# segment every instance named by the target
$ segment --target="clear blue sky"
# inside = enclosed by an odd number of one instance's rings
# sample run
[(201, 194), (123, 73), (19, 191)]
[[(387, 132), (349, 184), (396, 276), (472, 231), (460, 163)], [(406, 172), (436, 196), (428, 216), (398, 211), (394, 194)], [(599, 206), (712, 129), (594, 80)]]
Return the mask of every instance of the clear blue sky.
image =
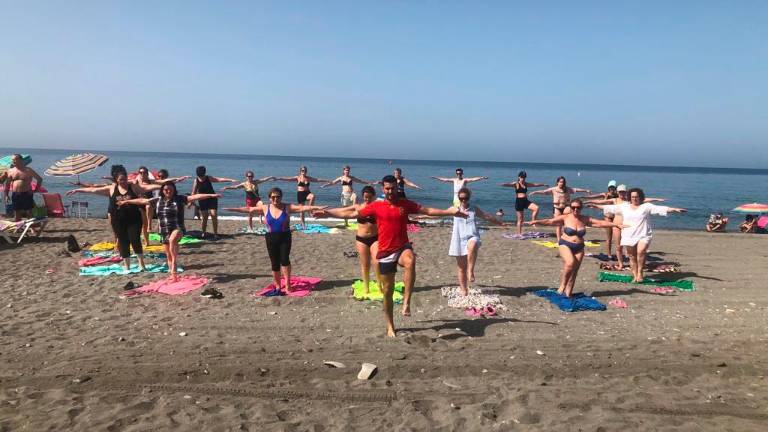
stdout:
[(266, 2), (124, 1), (0, 1), (0, 147), (162, 150), (228, 153), (446, 159), (766, 167), (768, 155), (768, 1), (644, 1), (640, 2), (540, 1), (461, 2), (445, 1), (284, 1)]

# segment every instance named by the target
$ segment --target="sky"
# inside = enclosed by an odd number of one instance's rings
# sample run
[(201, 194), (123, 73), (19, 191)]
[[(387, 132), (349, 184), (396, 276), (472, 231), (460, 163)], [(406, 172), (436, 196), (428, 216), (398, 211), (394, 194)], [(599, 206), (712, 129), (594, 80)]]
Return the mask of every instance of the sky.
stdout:
[(645, 1), (641, 2), (541, 1), (256, 1), (0, 1), (0, 147), (84, 149), (431, 159), (634, 164), (766, 168), (768, 155), (768, 1)]

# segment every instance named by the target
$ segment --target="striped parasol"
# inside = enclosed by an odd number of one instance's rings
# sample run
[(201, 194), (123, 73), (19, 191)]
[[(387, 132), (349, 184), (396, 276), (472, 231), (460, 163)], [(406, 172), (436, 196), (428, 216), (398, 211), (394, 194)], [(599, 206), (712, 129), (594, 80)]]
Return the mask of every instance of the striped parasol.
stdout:
[[(0, 158), (0, 175), (6, 171), (11, 167), (12, 163), (13, 155), (8, 155)], [(21, 154), (22, 158), (26, 164), (30, 164), (32, 162), (32, 158), (27, 154)]]
[(737, 207), (732, 210), (732, 212), (747, 214), (757, 214), (768, 213), (768, 204), (751, 203), (749, 204), (744, 204)]
[(57, 162), (46, 170), (44, 174), (51, 176), (70, 176), (77, 175), (79, 181), (79, 175), (90, 171), (104, 164), (109, 159), (106, 155), (88, 153), (84, 154), (71, 155)]

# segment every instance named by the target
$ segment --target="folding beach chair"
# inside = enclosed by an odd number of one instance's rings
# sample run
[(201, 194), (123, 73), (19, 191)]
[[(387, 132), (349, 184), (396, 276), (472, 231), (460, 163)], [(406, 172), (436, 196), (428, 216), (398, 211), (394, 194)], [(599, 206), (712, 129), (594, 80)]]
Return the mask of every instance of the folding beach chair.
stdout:
[(47, 216), (52, 217), (66, 217), (66, 208), (63, 203), (61, 195), (58, 193), (43, 193), (42, 195), (45, 205), (47, 212)]
[(26, 219), (16, 222), (4, 220), (0, 220), (0, 232), (2, 232), (2, 238), (10, 243), (14, 243), (12, 236), (19, 236), (15, 243), (20, 244), (29, 231), (34, 227), (40, 227), (36, 234), (36, 238), (40, 236), (48, 222), (48, 218), (32, 218), (30, 219)]

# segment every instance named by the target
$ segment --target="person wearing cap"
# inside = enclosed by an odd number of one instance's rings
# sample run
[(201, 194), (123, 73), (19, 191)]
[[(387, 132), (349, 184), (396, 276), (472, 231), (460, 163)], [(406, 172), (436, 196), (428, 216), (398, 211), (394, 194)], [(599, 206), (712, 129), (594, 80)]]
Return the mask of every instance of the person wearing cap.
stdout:
[[(590, 201), (597, 200), (611, 200), (618, 197), (616, 180), (610, 180), (608, 183), (606, 192), (585, 196), (583, 198), (585, 205), (589, 205)], [(611, 257), (613, 248), (613, 229), (609, 227), (610, 228), (606, 228), (606, 254)], [(604, 213), (604, 220), (611, 222), (615, 221), (613, 213)]]
[[(566, 178), (563, 176), (559, 176), (556, 180), (556, 185), (546, 189), (535, 191), (530, 193), (529, 196), (540, 194), (551, 194), (553, 201), (553, 217), (562, 215), (570, 211), (568, 205), (571, 201), (571, 195), (578, 193), (590, 193), (590, 190), (581, 188), (567, 186)], [(556, 223), (556, 237), (558, 242), (560, 240), (562, 232), (562, 226)]]
[(463, 188), (467, 188), (468, 183), (489, 179), (487, 176), (473, 177), (463, 177), (463, 168), (457, 168), (455, 172), (456, 177), (452, 178), (431, 176), (431, 178), (435, 179), (442, 182), (453, 183), (453, 196), (452, 205), (457, 208), (460, 204), (458, 197), (458, 192)]
[(527, 175), (526, 171), (520, 171), (518, 175), (518, 180), (514, 182), (501, 183), (501, 187), (514, 187), (516, 192), (515, 207), (517, 218), (516, 222), (518, 234), (522, 234), (522, 230), (524, 218), (524, 212), (527, 208), (532, 211), (531, 219), (536, 220), (538, 215), (539, 207), (528, 199), (528, 187), (549, 187), (549, 185), (541, 183), (530, 183), (526, 181)]

